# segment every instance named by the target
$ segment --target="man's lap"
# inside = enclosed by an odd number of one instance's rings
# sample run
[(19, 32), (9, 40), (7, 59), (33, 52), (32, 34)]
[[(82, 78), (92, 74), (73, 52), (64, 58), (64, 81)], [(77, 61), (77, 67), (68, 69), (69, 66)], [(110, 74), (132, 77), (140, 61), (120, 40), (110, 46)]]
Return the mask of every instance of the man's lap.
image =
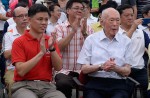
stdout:
[[(20, 97), (18, 96), (22, 96), (19, 98), (32, 98), (37, 98), (37, 96), (43, 98), (60, 98), (61, 95), (61, 98), (65, 98), (65, 96), (59, 91), (57, 91), (55, 85), (53, 83), (42, 81), (21, 81), (19, 82), (14, 83), (13, 88), (12, 86), (12, 90), (13, 94), (12, 93), (13, 98), (18, 98)], [(31, 95), (31, 97), (30, 96), (28, 97), (28, 95)], [(24, 93), (21, 92), (24, 91)]]

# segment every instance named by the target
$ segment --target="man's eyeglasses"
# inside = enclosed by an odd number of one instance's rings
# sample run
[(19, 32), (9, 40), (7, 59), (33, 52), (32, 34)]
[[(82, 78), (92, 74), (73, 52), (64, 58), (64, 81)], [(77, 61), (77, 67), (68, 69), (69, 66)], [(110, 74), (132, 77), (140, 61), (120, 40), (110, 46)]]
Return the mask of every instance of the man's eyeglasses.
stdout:
[(75, 10), (78, 11), (81, 10), (79, 11), (84, 11), (84, 8), (80, 8), (76, 7), (74, 8), (70, 8)]
[(22, 15), (14, 16), (20, 18), (28, 17), (28, 14), (20, 14)]

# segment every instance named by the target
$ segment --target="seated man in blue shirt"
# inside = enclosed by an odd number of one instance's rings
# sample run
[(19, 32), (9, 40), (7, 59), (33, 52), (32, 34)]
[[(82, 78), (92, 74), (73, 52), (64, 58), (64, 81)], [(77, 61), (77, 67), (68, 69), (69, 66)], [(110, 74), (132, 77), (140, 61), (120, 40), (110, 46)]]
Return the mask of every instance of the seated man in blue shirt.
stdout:
[(88, 74), (89, 78), (90, 78), (86, 85), (85, 86), (84, 94), (84, 98), (92, 98), (94, 94), (94, 98), (128, 98), (128, 85), (127, 87), (126, 76), (130, 75), (131, 69), (130, 67), (132, 58), (132, 53), (130, 50), (130, 45), (131, 41), (128, 37), (124, 36), (119, 33), (120, 17), (119, 12), (112, 8), (107, 8), (102, 12), (101, 21), (100, 20), (102, 27), (103, 25), (103, 30), (88, 36), (84, 43), (77, 62), (82, 65), (81, 72), (82, 70), (83, 74)]

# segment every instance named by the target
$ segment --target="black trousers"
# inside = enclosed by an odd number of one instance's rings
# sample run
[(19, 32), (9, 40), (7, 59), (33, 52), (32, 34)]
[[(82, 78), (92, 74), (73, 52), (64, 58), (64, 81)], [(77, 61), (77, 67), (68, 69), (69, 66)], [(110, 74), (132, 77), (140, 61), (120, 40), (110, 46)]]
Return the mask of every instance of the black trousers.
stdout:
[(145, 67), (142, 69), (131, 68), (131, 72), (130, 77), (131, 77), (140, 83), (141, 87), (139, 88), (141, 88), (143, 92), (144, 98), (147, 98), (147, 94), (148, 82), (148, 78), (147, 69)]
[(104, 78), (94, 78), (90, 79), (88, 83), (85, 85), (85, 89), (83, 93), (84, 97), (85, 98), (93, 98), (94, 95), (94, 98), (128, 98), (129, 94), (128, 96), (128, 90), (127, 92), (128, 86), (128, 85), (126, 81), (126, 79), (120, 79)]
[(75, 86), (75, 82), (73, 81), (73, 77), (79, 77), (79, 74), (76, 72), (69, 71), (71, 72), (67, 75), (66, 75), (62, 73), (57, 74), (55, 77), (55, 79), (57, 90), (61, 91), (67, 98), (71, 98), (72, 94), (72, 90)]

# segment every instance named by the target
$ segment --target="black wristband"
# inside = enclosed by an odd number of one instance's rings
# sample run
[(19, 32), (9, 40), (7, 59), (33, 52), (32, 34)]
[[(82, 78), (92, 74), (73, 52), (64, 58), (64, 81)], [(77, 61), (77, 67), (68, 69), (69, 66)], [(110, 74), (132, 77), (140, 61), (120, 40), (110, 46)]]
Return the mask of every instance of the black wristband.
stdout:
[(54, 47), (51, 49), (49, 49), (50, 52), (54, 52), (56, 49)]

